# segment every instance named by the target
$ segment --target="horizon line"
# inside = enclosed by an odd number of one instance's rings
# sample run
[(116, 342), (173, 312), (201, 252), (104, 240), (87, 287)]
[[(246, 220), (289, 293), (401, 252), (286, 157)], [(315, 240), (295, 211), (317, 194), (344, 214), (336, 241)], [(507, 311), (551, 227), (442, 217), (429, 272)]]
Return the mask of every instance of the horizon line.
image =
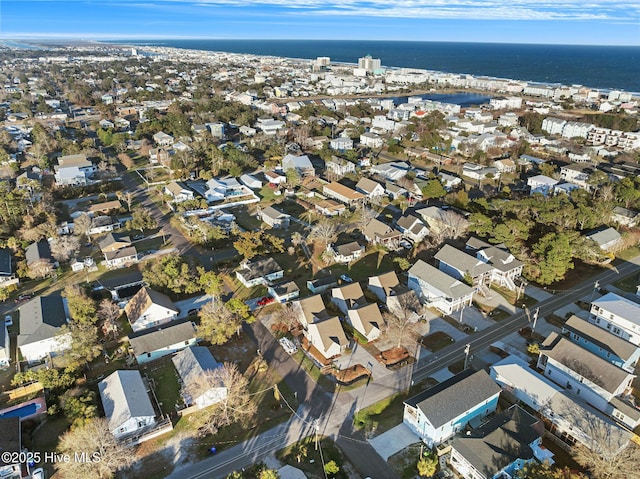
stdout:
[(105, 43), (135, 41), (162, 41), (185, 40), (234, 41), (296, 41), (319, 42), (397, 42), (422, 43), (449, 43), (472, 44), (519, 45), (575, 46), (604, 47), (632, 47), (640, 48), (640, 44), (609, 44), (575, 43), (533, 42), (481, 41), (468, 40), (464, 41), (450, 40), (420, 40), (398, 39), (375, 39), (365, 38), (361, 39), (335, 38), (255, 38), (188, 36), (147, 36), (133, 37), (105, 36), (93, 37), (89, 35), (52, 35), (29, 34), (21, 33), (27, 36), (7, 36), (0, 34), (0, 42), (7, 41), (22, 41), (26, 42), (43, 41), (81, 41), (89, 43)]

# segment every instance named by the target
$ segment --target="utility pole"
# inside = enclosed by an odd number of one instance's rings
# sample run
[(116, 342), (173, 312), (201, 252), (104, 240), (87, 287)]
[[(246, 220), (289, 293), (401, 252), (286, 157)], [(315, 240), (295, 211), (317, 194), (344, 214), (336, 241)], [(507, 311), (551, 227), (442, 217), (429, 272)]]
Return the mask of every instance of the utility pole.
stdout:
[(600, 284), (599, 281), (595, 281), (594, 284), (594, 288), (591, 295), (590, 302), (591, 304), (593, 301), (593, 299), (596, 291), (599, 291)]
[(319, 436), (319, 419), (315, 419), (314, 421), (315, 437), (314, 439), (315, 443), (315, 450), (318, 450)]
[(470, 352), (470, 347), (471, 347), (470, 343), (467, 343), (464, 350), (465, 354), (464, 369), (466, 370), (468, 365), (468, 361)]

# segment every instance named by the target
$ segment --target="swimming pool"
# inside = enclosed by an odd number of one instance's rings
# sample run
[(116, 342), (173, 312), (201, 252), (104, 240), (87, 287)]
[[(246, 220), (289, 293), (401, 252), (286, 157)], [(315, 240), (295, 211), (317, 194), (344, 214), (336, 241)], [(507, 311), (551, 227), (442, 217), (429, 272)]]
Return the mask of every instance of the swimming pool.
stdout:
[(10, 418), (17, 417), (23, 420), (37, 414), (46, 412), (46, 403), (44, 402), (44, 398), (38, 398), (35, 400), (29, 401), (0, 411), (0, 418)]

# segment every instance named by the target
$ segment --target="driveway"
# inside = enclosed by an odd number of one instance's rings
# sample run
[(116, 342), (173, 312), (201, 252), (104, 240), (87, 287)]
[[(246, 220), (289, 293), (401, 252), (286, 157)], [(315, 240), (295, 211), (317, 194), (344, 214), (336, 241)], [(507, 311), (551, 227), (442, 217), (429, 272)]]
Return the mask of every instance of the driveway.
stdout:
[(442, 318), (435, 318), (429, 322), (430, 327), (429, 334), (440, 331), (445, 333), (454, 339), (454, 341), (462, 341), (469, 336), (448, 323)]
[(467, 307), (463, 309), (455, 312), (450, 315), (456, 320), (460, 321), (462, 315), (462, 322), (470, 326), (477, 331), (485, 329), (491, 326), (496, 323), (491, 320), (486, 319), (484, 315), (480, 311), (474, 307)]
[(386, 461), (392, 456), (411, 445), (420, 442), (420, 438), (415, 433), (410, 430), (408, 426), (402, 423), (378, 436), (368, 441), (380, 456)]
[(371, 371), (374, 380), (383, 377), (391, 372), (374, 358), (365, 348), (355, 343), (353, 351), (350, 355), (343, 355), (333, 362), (340, 369), (345, 369), (356, 364), (360, 364)]
[(186, 318), (188, 316), (188, 312), (195, 309), (200, 310), (204, 305), (212, 300), (212, 296), (206, 294), (180, 301), (174, 303), (179, 310), (178, 319)]

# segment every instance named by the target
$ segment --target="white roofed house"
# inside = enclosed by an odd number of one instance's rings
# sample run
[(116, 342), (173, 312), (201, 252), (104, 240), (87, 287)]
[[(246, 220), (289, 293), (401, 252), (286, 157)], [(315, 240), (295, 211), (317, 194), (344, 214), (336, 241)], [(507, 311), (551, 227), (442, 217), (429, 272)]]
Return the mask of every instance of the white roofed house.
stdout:
[(434, 307), (446, 314), (451, 314), (455, 311), (467, 306), (471, 306), (474, 290), (469, 286), (459, 280), (448, 275), (440, 271), (422, 260), (418, 260), (408, 271), (408, 287), (415, 291), (416, 294), (422, 302)]
[(348, 137), (340, 137), (330, 140), (329, 146), (332, 150), (343, 151), (349, 150), (353, 149), (353, 140)]
[(261, 220), (273, 228), (282, 229), (289, 229), (291, 215), (282, 212), (271, 206), (259, 210), (259, 213)]
[(490, 273), (489, 282), (513, 291), (519, 286), (515, 283), (520, 281), (524, 265), (524, 263), (518, 260), (502, 245), (491, 245), (483, 241), (476, 238), (471, 238), (467, 243), (467, 250), (475, 251), (476, 258), (486, 263), (492, 267)]
[(604, 251), (610, 251), (615, 250), (618, 245), (622, 242), (622, 238), (620, 234), (617, 230), (611, 227), (606, 228), (597, 230), (587, 233), (585, 236), (595, 242), (598, 246), (598, 247)]
[(160, 131), (153, 135), (153, 139), (156, 144), (160, 146), (169, 146), (173, 145), (174, 141), (174, 138), (170, 135)]
[(194, 193), (191, 189), (187, 188), (185, 184), (177, 181), (173, 181), (165, 186), (164, 191), (165, 194), (172, 197), (172, 202), (177, 203), (193, 200), (194, 198)]
[(554, 186), (560, 182), (552, 178), (548, 177), (544, 175), (536, 175), (527, 179), (527, 184), (530, 188), (530, 194), (533, 195), (537, 193), (546, 196), (552, 193)]
[(92, 175), (97, 171), (97, 167), (87, 159), (86, 155), (81, 154), (71, 155), (63, 156), (58, 159), (58, 165), (54, 166), (56, 186), (79, 186), (88, 184)]
[(307, 155), (296, 156), (289, 154), (282, 159), (282, 168), (285, 172), (291, 169), (295, 170), (301, 177), (308, 176), (315, 176), (315, 171), (310, 159)]
[(227, 395), (227, 389), (222, 383), (214, 384), (215, 377), (211, 374), (221, 366), (215, 359), (207, 347), (199, 346), (193, 346), (185, 349), (173, 357), (172, 361), (180, 378), (181, 386), (181, 395), (187, 407), (192, 407), (196, 410), (202, 409), (209, 406), (217, 403), (225, 399)]
[(116, 439), (123, 439), (138, 432), (156, 423), (156, 413), (149, 397), (147, 388), (138, 370), (117, 370), (99, 383), (98, 388), (110, 431)]
[(147, 287), (143, 287), (129, 300), (124, 309), (128, 319), (134, 332), (136, 332), (159, 325), (167, 323), (177, 318), (179, 311), (169, 297), (159, 292), (153, 290)]
[(281, 266), (271, 257), (265, 258), (255, 258), (249, 261), (244, 261), (236, 272), (236, 276), (244, 286), (248, 288), (262, 284), (267, 286), (274, 281), (283, 278), (284, 272)]
[(635, 345), (640, 345), (640, 305), (614, 293), (608, 293), (600, 298), (592, 302), (589, 318), (590, 322), (630, 342)]

